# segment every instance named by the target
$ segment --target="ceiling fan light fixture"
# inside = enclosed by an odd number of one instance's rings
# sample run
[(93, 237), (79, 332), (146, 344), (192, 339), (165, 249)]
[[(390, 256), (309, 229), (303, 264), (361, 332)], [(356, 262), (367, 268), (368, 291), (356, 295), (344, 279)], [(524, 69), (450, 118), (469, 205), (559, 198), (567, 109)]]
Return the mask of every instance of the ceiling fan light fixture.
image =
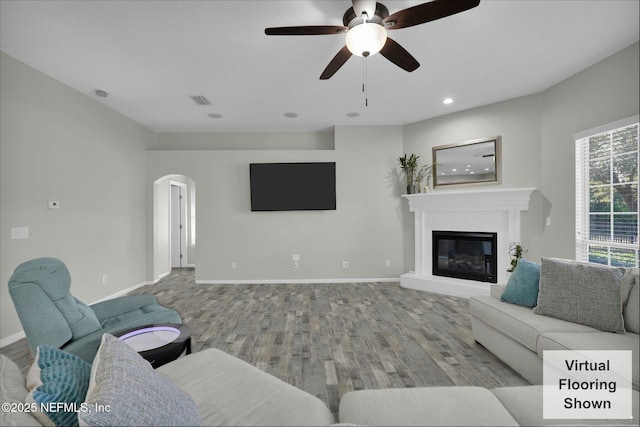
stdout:
[(357, 56), (366, 57), (376, 54), (384, 47), (387, 39), (387, 31), (382, 25), (375, 23), (363, 23), (350, 28), (346, 35), (345, 41), (346, 45), (351, 53)]

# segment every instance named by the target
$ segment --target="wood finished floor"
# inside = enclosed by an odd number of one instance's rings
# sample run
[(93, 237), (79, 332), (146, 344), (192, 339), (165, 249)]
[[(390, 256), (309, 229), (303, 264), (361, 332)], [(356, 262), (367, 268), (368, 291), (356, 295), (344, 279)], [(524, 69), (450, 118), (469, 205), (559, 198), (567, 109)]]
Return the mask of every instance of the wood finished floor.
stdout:
[[(214, 347), (234, 355), (263, 370), (322, 399), (337, 417), (339, 398), (351, 390), (408, 387), (466, 385), (492, 387), (526, 385), (526, 381), (472, 338), (468, 299), (459, 298), (401, 288), (399, 284), (389, 283), (309, 284), (231, 284), (213, 285), (195, 284), (194, 269), (178, 269), (156, 284), (137, 289), (133, 294), (150, 293), (156, 295), (160, 303), (177, 310), (191, 330), (193, 352)], [(19, 364), (24, 371), (30, 365), (30, 351), (23, 339), (0, 350)]]

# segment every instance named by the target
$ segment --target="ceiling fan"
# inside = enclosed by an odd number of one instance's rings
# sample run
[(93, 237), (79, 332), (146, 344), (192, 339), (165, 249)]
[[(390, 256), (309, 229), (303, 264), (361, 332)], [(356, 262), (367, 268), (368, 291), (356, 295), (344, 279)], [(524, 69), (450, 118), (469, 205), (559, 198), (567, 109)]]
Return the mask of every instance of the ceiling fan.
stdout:
[(390, 15), (387, 7), (380, 3), (368, 0), (352, 0), (353, 6), (347, 9), (343, 17), (343, 26), (327, 25), (307, 26), (274, 27), (265, 29), (265, 34), (286, 36), (293, 35), (321, 35), (346, 33), (345, 45), (330, 62), (321, 75), (319, 79), (324, 80), (333, 76), (352, 55), (367, 57), (379, 52), (386, 58), (399, 67), (409, 72), (413, 71), (421, 65), (411, 54), (395, 41), (387, 36), (387, 30), (394, 30), (414, 26), (442, 18), (474, 8), (479, 4), (481, 0), (434, 0), (402, 10)]

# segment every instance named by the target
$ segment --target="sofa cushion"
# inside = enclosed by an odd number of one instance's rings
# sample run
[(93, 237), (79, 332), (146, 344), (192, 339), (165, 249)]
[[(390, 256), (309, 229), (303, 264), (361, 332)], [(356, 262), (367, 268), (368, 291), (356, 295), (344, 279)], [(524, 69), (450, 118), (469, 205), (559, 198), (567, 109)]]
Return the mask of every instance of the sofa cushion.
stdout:
[(639, 269), (635, 268), (633, 269), (629, 269), (627, 274), (631, 283), (631, 289), (629, 293), (628, 298), (623, 311), (623, 315), (625, 324), (625, 330), (638, 334), (640, 333), (640, 281), (638, 271)]
[(621, 288), (621, 280), (624, 274), (624, 269), (559, 259), (542, 258), (541, 275), (537, 306), (533, 310), (535, 314), (549, 316), (593, 327), (603, 331), (625, 333), (622, 311)]
[(640, 342), (639, 335), (634, 333), (620, 334), (616, 334), (598, 331), (583, 333), (547, 332), (541, 335), (538, 342), (537, 354), (543, 358), (543, 351), (548, 350), (632, 350), (632, 367), (633, 374), (632, 378), (633, 388), (638, 390), (639, 386), (639, 368)]
[(621, 280), (621, 294), (623, 307), (626, 305), (632, 289), (638, 282), (639, 278), (640, 270), (639, 268), (635, 268), (627, 267), (623, 276)]
[[(4, 355), (0, 354), (0, 401), (4, 404), (15, 405), (16, 409), (23, 405), (28, 391), (25, 386), (25, 380), (17, 364)], [(0, 410), (0, 426), (12, 427), (17, 426), (38, 426), (42, 425), (27, 411), (22, 411)]]
[(312, 425), (329, 425), (332, 421), (331, 413), (323, 401), (312, 395), (285, 382), (231, 355), (216, 349), (208, 349), (200, 352), (191, 354), (159, 367), (156, 371), (161, 373), (192, 395), (195, 400), (205, 425), (272, 425), (276, 426), (293, 425), (299, 426)]
[(526, 386), (524, 387), (505, 387), (493, 389), (491, 391), (518, 422), (521, 426), (575, 425), (587, 426), (594, 425), (638, 425), (638, 414), (640, 397), (637, 391), (633, 391), (632, 401), (634, 418), (627, 420), (618, 419), (614, 420), (582, 419), (578, 420), (574, 419), (543, 419), (543, 386)]
[[(37, 347), (35, 359), (27, 375), (26, 386), (30, 391), (24, 401), (28, 403), (35, 403), (38, 409), (34, 412), (34, 416), (44, 425), (77, 426), (78, 422), (77, 412), (73, 408), (79, 409), (85, 397), (88, 388), (91, 366), (77, 356), (47, 345), (42, 345)], [(70, 406), (61, 410), (56, 407), (42, 413), (43, 405), (57, 403), (64, 403)]]
[(512, 275), (511, 275), (501, 296), (501, 301), (528, 307), (535, 307), (537, 303), (540, 275), (540, 264), (521, 259), (518, 263)]
[(576, 332), (594, 332), (594, 328), (554, 318), (534, 314), (531, 308), (504, 303), (490, 296), (473, 296), (469, 298), (471, 314), (495, 329), (534, 352), (536, 352), (538, 337), (540, 333), (553, 331)]
[[(91, 377), (85, 403), (88, 410), (80, 413), (79, 418), (82, 425), (163, 426), (190, 426), (203, 425), (194, 401), (186, 392), (155, 371), (150, 364), (129, 346), (111, 335), (105, 333), (95, 357), (91, 371)], [(106, 407), (110, 410), (99, 410)]]
[(361, 425), (393, 426), (517, 426), (517, 422), (494, 395), (489, 390), (479, 387), (457, 387), (427, 387), (403, 389), (365, 390), (350, 392), (343, 396), (339, 404), (340, 422)]

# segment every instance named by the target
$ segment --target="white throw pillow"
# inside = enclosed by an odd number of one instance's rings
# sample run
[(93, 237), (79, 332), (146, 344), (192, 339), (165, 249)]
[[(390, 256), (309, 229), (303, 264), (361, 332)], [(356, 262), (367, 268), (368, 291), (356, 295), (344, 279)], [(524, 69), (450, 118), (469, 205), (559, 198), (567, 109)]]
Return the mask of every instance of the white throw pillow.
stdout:
[(195, 403), (191, 396), (164, 376), (156, 372), (147, 361), (128, 345), (111, 335), (105, 333), (92, 366), (91, 377), (85, 403), (88, 410), (79, 414), (80, 424), (94, 426), (196, 426), (203, 424)]

